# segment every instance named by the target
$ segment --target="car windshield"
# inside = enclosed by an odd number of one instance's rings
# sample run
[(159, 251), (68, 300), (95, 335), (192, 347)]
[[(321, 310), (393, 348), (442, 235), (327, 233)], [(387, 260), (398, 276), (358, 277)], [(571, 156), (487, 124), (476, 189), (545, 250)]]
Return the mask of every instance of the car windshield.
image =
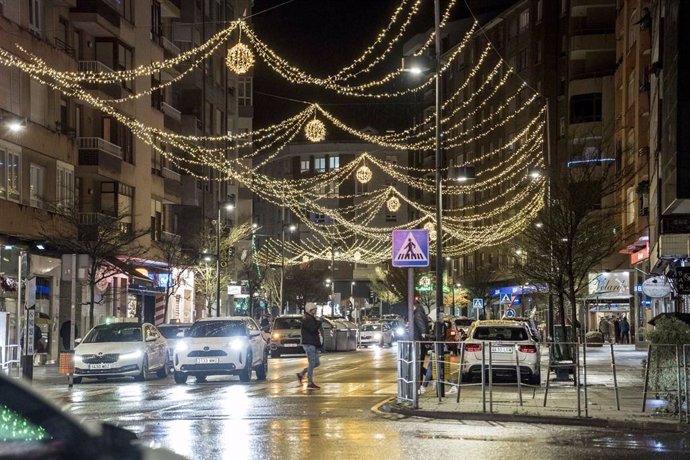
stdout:
[(490, 341), (499, 341), (503, 340), (508, 341), (521, 341), (528, 340), (527, 332), (524, 327), (494, 326), (482, 326), (476, 328), (473, 335), (474, 339)]
[(163, 336), (167, 339), (176, 339), (183, 338), (186, 332), (189, 328), (189, 326), (171, 326), (167, 327), (159, 327), (159, 330)]
[(471, 325), (473, 321), (474, 320), (468, 319), (456, 319), (455, 322), (456, 326), (462, 327), (466, 327)]
[(301, 329), (301, 322), (302, 324), (301, 318), (276, 318), (273, 329)]
[(364, 331), (380, 331), (381, 329), (381, 325), (377, 324), (366, 324), (361, 326), (361, 330)]
[(202, 321), (194, 324), (189, 330), (187, 334), (188, 337), (221, 337), (244, 336), (248, 335), (243, 321)]
[(83, 343), (127, 342), (137, 342), (142, 341), (142, 335), (141, 328), (138, 324), (116, 323), (115, 324), (101, 325), (94, 327), (87, 335), (82, 342)]

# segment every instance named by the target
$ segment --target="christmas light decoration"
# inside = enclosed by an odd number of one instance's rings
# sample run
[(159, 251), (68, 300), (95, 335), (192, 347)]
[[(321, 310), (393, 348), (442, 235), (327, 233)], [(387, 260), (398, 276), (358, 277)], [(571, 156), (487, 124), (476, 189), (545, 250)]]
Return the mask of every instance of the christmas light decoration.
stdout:
[(366, 165), (362, 165), (357, 169), (356, 174), (356, 180), (362, 184), (365, 184), (369, 182), (372, 178), (372, 173), (371, 169), (367, 166)]
[(240, 42), (228, 50), (226, 60), (226, 64), (228, 68), (237, 74), (243, 74), (249, 71), (252, 67), (254, 63), (254, 56), (249, 47)]
[(305, 131), (305, 135), (309, 141), (314, 142), (319, 142), (325, 140), (326, 131), (324, 123), (317, 119), (313, 119), (306, 124)]
[(401, 205), (400, 201), (397, 197), (393, 196), (387, 200), (386, 205), (387, 209), (391, 212), (397, 212), (399, 209)]

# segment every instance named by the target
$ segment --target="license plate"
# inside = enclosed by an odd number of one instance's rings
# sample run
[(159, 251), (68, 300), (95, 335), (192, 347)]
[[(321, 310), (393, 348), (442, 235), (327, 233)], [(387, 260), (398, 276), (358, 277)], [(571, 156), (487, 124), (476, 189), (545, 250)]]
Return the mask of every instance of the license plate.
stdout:
[(293, 343), (292, 343), (288, 343), (283, 345), (286, 347), (296, 347), (301, 345)]
[(363, 340), (367, 340), (373, 338), (370, 336), (363, 336), (362, 338)]
[(491, 349), (492, 353), (512, 353), (513, 349), (514, 348), (508, 347), (492, 347)]
[(199, 364), (209, 364), (218, 363), (218, 358), (197, 358), (196, 363)]
[(113, 364), (109, 363), (97, 363), (95, 364), (91, 364), (89, 365), (89, 369), (95, 369), (93, 370), (104, 369), (109, 369), (113, 367)]

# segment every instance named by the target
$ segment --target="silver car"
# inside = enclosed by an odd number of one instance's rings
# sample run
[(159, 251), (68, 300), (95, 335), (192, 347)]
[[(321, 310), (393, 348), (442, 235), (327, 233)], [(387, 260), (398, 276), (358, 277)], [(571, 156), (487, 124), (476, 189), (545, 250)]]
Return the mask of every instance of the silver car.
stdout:
[(371, 345), (375, 345), (383, 347), (386, 346), (392, 346), (393, 336), (393, 332), (389, 324), (385, 322), (370, 322), (360, 325), (360, 346), (367, 347)]

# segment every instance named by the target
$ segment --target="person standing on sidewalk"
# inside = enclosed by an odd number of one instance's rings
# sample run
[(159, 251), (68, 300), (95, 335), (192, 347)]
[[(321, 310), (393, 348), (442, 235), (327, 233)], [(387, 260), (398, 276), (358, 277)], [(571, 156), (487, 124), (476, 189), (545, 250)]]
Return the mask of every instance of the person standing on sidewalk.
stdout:
[(302, 345), (308, 358), (308, 366), (296, 374), (299, 383), (301, 386), (306, 373), (308, 380), (307, 390), (313, 390), (321, 389), (313, 381), (313, 370), (320, 365), (318, 350), (321, 346), (320, 332), (321, 326), (321, 321), (315, 317), (317, 309), (316, 305), (311, 304), (306, 307), (305, 313), (302, 319), (301, 331)]
[(630, 326), (626, 316), (625, 318), (625, 315), (619, 323), (620, 327), (620, 343), (630, 344)]
[[(423, 342), (424, 340), (428, 340), (429, 328), (429, 324), (425, 310), (421, 303), (417, 302), (416, 301), (413, 316), (413, 338), (415, 342)], [(426, 373), (426, 369), (424, 365), (425, 358), (429, 349), (429, 344), (419, 343), (418, 348), (419, 352), (418, 357), (420, 365), (419, 372), (420, 380)]]

